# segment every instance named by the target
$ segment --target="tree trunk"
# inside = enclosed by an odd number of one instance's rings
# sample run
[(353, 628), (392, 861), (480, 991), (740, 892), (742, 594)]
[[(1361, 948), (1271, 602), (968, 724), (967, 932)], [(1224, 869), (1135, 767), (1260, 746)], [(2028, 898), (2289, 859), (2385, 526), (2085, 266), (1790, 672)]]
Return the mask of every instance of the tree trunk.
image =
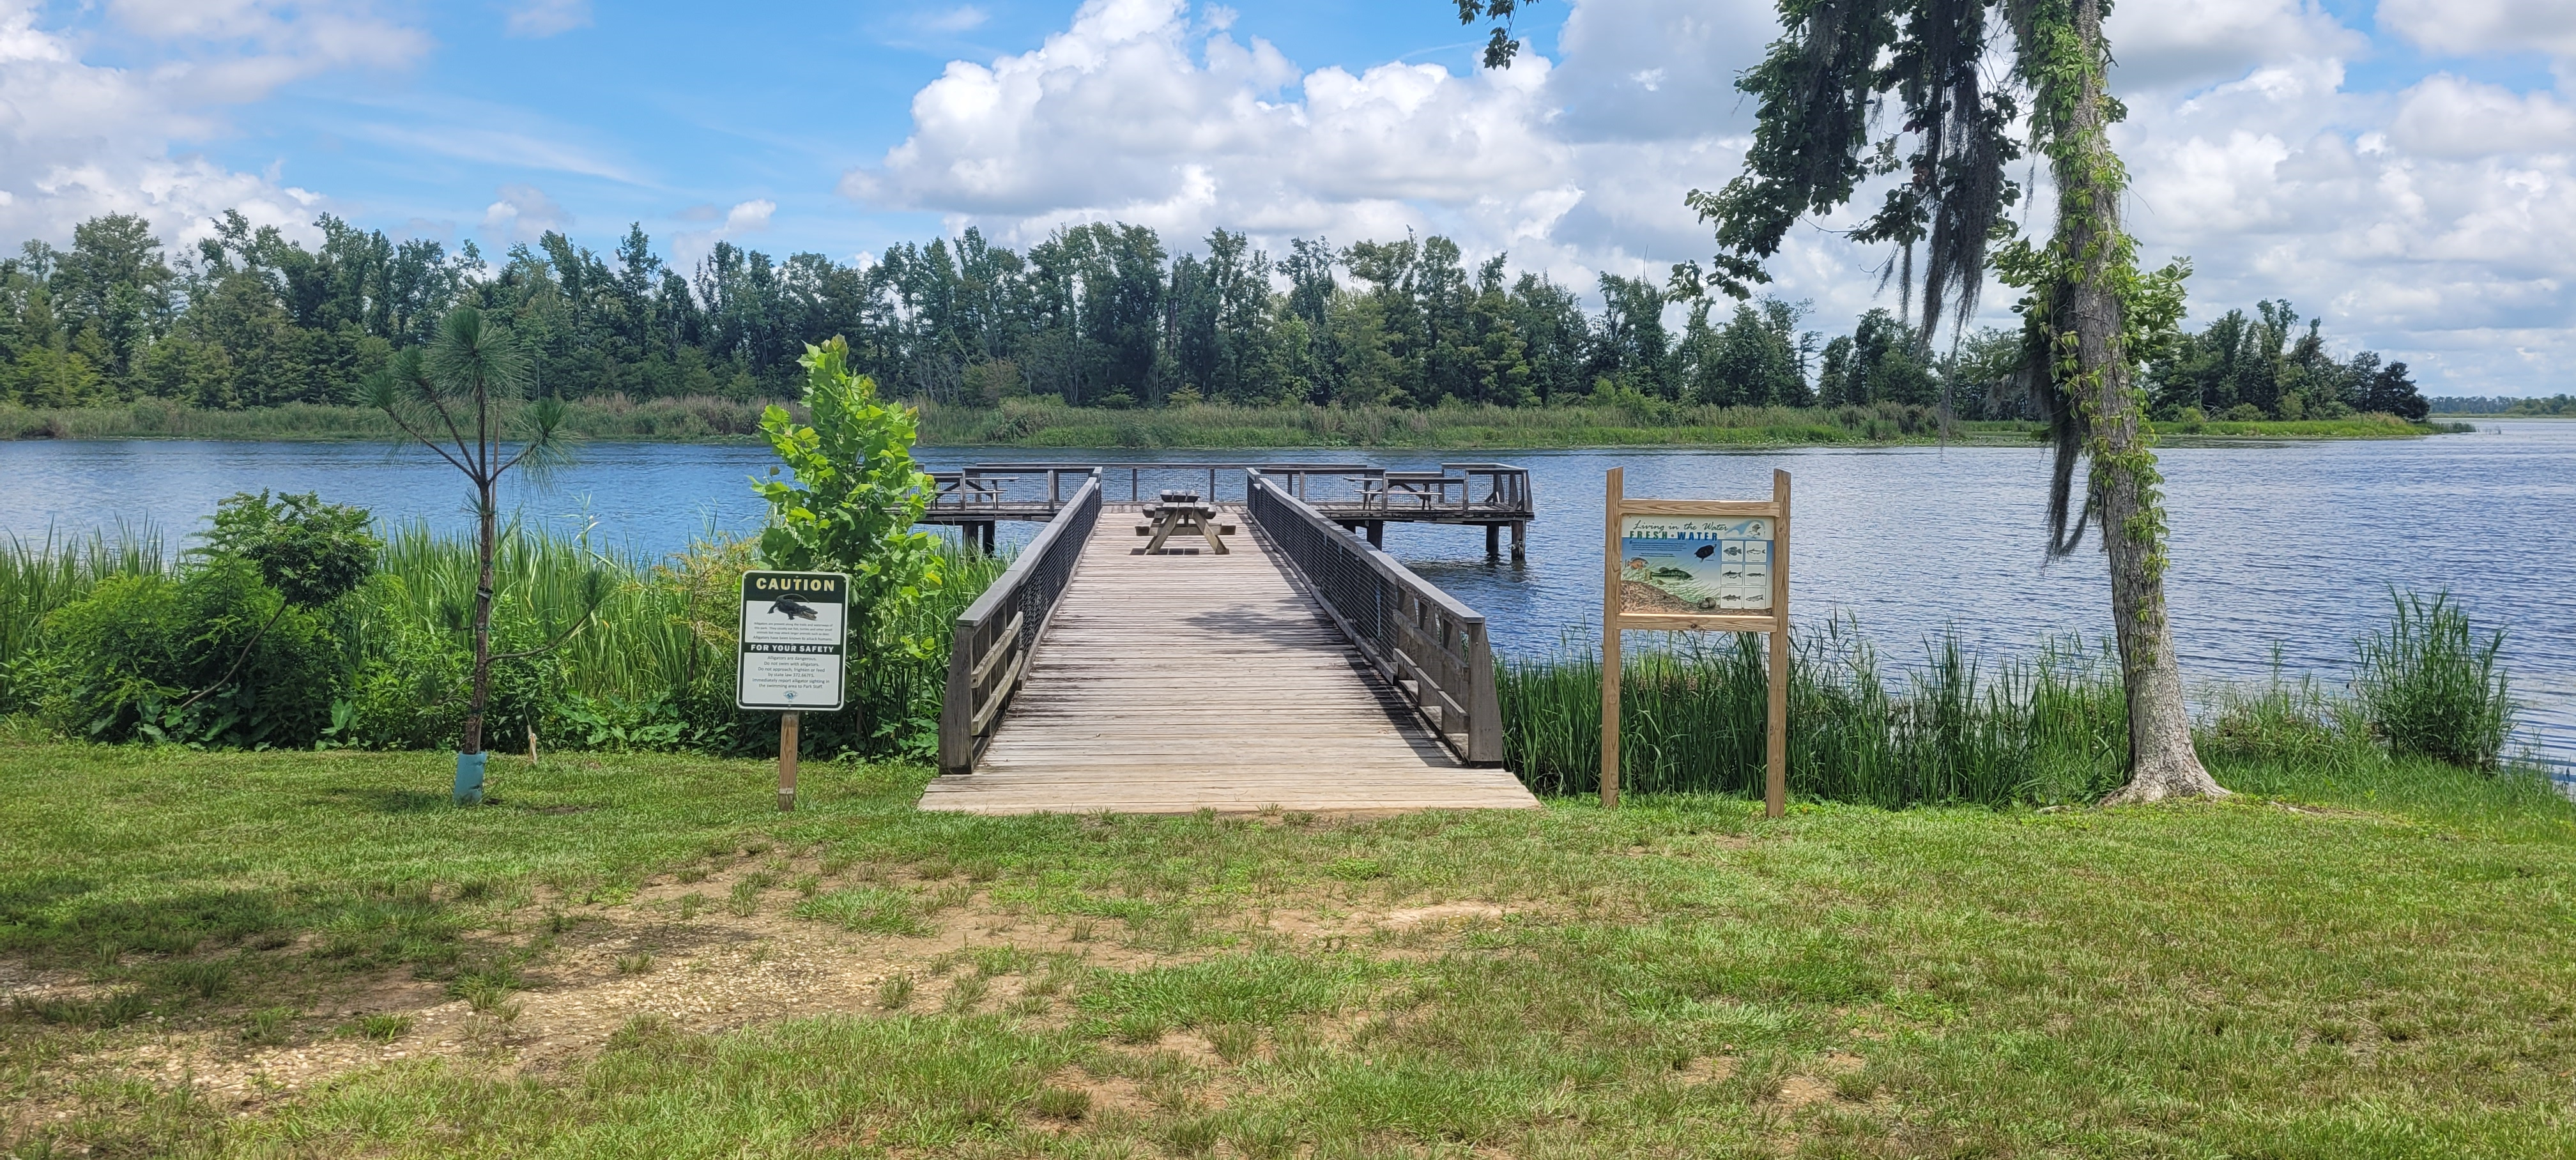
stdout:
[(461, 753), (480, 754), (490, 679), (490, 624), (495, 582), (495, 489), (492, 480), (477, 480), (479, 501), (478, 522), (479, 571), (473, 618), (473, 655), (469, 709), (464, 724)]
[[(2102, 69), (2085, 68), (2070, 134), (2089, 147), (2063, 155), (2054, 170), (2061, 196), (2061, 253), (2085, 256), (2081, 275), (2064, 289), (2066, 313), (2076, 339), (2079, 401), (2090, 408), (2093, 466), (2128, 713), (2130, 780), (2103, 804), (2151, 802), (2178, 796), (2223, 796), (2229, 793), (2206, 772), (2194, 750), (2164, 594), (2164, 525), (2156, 494), (2155, 459), (2140, 430), (2141, 419), (2124, 342), (2125, 310), (2117, 289), (2104, 285), (2114, 254), (2124, 249), (2119, 226), (2120, 169), (2107, 144)], [(2103, 60), (2099, 0), (2075, 0), (2075, 30), (2094, 60)]]

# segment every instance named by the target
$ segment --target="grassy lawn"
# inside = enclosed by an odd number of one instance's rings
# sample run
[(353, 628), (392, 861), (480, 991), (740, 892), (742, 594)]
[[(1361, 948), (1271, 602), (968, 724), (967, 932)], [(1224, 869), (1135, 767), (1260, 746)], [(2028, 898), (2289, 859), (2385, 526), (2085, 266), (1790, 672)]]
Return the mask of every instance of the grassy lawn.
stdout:
[(1776, 823), (1735, 798), (1645, 798), (1612, 815), (1575, 800), (1516, 815), (975, 819), (916, 814), (919, 769), (809, 764), (799, 812), (774, 813), (767, 765), (680, 757), (580, 755), (494, 762), (495, 806), (448, 808), (446, 758), (428, 754), (215, 754), (18, 741), (0, 760), (0, 1145), (20, 1155), (1246, 1156), (2576, 1156), (2576, 811), (2538, 787), (2425, 765), (2221, 768), (2245, 794), (2225, 804), (2113, 811), (1878, 810), (1804, 804)]

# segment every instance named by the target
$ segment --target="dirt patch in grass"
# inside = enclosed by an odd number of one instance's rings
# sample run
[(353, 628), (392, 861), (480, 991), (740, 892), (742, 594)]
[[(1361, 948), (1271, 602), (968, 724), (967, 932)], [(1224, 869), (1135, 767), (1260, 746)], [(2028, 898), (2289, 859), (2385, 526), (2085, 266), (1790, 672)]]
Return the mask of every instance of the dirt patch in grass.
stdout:
[(1695, 1086), (1724, 1082), (1738, 1075), (1742, 1060), (1733, 1056), (1695, 1057), (1677, 1070), (1675, 1078), (1684, 1085)]
[[(476, 994), (399, 969), (338, 976), (294, 963), (307, 946), (287, 949), (285, 982), (84, 1040), (39, 1078), (58, 1100), (34, 1099), (0, 1122), (10, 1136), (71, 1115), (70, 1079), (107, 1073), (193, 1094), (224, 1113), (249, 1112), (365, 1068), (424, 1058), (468, 1062), (488, 1075), (564, 1073), (598, 1054), (618, 1030), (640, 1017), (658, 1017), (687, 1032), (712, 1033), (766, 1021), (829, 1014), (1005, 1012), (1031, 1025), (1064, 1027), (1073, 1012), (1061, 980), (1037, 981), (1065, 968), (1131, 971), (1183, 963), (1254, 945), (1286, 951), (1360, 949), (1386, 958), (1423, 959), (1452, 948), (1463, 933), (1509, 918), (1513, 909), (1487, 902), (1434, 902), (1390, 910), (1341, 910), (1325, 896), (1275, 898), (1208, 929), (1198, 947), (1151, 946), (1147, 930), (998, 904), (986, 888), (941, 865), (930, 872), (778, 854), (653, 876), (620, 902), (583, 904), (580, 893), (539, 888), (500, 930), (467, 936), (467, 945), (487, 960), (518, 954), (517, 986)], [(851, 888), (914, 901), (904, 934), (861, 929), (795, 912), (807, 899)], [(38, 970), (0, 959), (0, 1010), (14, 1000), (86, 1000), (110, 991), (71, 970)], [(1144, 1047), (1190, 1069), (1222, 1072), (1232, 1067), (1208, 1037), (1175, 1030)], [(1132, 1079), (1107, 1076), (1077, 1085), (1102, 1112), (1151, 1108)], [(280, 1005), (290, 1009), (258, 1042), (244, 1027)]]

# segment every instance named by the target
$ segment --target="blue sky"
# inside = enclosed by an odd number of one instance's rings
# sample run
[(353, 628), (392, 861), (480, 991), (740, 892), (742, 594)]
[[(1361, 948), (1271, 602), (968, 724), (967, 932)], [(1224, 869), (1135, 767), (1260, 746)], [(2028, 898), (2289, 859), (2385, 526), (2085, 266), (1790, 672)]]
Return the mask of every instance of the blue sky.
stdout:
[[(603, 251), (636, 220), (682, 265), (720, 237), (776, 253), (812, 249), (844, 260), (972, 224), (1019, 244), (1070, 220), (1143, 220), (1180, 245), (1216, 226), (1244, 229), (1276, 251), (1289, 236), (1378, 237), (1417, 228), (1587, 288), (1598, 272), (1650, 273), (1708, 248), (1680, 195), (1735, 174), (1751, 112), (1728, 86), (1775, 28), (1763, 0), (1542, 0), (1520, 23), (1536, 54), (1506, 77), (1474, 69), (1477, 39), (1444, 0), (1222, 7), (1156, 0), (1067, 3), (701, 5), (515, 0), (446, 4), (309, 0), (0, 0), (0, 235), (66, 240), (73, 221), (112, 209), (145, 213), (171, 241), (198, 236), (224, 207), (298, 230), (323, 211), (390, 232), (499, 246), (553, 227)], [(2150, 256), (2190, 255), (2196, 318), (2280, 296), (2325, 319), (2330, 336), (2409, 360), (2436, 394), (2575, 391), (2576, 221), (2576, 3), (2547, 0), (2124, 0), (2113, 17), (2119, 89), (2134, 111), (2120, 141), (2137, 181), (2129, 218)], [(1838, 330), (1873, 303), (1875, 254), (1842, 242), (1829, 220), (1799, 234), (1773, 267), (1783, 296), (1814, 302), (1813, 326)]]

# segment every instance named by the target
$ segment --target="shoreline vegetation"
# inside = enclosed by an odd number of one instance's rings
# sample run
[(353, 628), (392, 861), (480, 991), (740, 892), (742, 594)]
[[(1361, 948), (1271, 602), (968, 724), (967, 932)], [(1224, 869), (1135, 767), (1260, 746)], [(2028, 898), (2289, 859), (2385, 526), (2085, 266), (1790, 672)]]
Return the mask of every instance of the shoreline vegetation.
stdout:
[[(0, 544), (0, 712), (59, 735), (98, 741), (171, 741), (217, 748), (424, 750), (446, 744), (463, 710), (461, 604), (474, 586), (471, 542), (409, 525), (386, 528), (370, 577), (345, 596), (252, 634), (276, 615), (276, 596), (200, 547), (173, 564), (151, 528), (63, 541)], [(1918, 670), (1888, 665), (1855, 621), (1808, 626), (1792, 654), (1791, 795), (1899, 809), (1919, 805), (2044, 806), (2094, 801), (2121, 783), (2127, 728), (2116, 665), (2080, 640), (2055, 641), (2029, 661), (1989, 656), (1942, 634)], [(490, 734), (504, 751), (532, 732), (553, 749), (751, 756), (772, 742), (766, 715), (732, 707), (736, 576), (753, 561), (749, 540), (703, 542), (661, 561), (601, 554), (585, 541), (521, 524), (500, 535), (495, 638), (511, 649), (561, 637), (564, 648), (497, 668)], [(2421, 755), (2485, 770), (2511, 766), (2512, 696), (2496, 661), (2502, 636), (2477, 629), (2457, 603), (2398, 596), (2388, 628), (2354, 643), (2354, 694), (2276, 679), (2264, 690), (2213, 693), (2201, 724), (2203, 749), (2360, 766)], [(1763, 763), (1765, 663), (1749, 637), (1714, 642), (1685, 637), (1630, 652), (1622, 739), (1627, 784), (1641, 792), (1756, 792)], [(852, 653), (850, 710), (808, 716), (804, 748), (817, 759), (927, 756), (947, 670), (947, 623), (1001, 573), (1001, 560), (955, 544), (942, 548), (946, 583), (901, 607), (875, 642)], [(1508, 767), (1539, 793), (1589, 793), (1599, 755), (1599, 661), (1572, 639), (1553, 655), (1498, 660)], [(190, 690), (221, 688), (192, 714), (172, 707)]]
[[(920, 444), (927, 447), (1186, 449), (1305, 449), (1544, 450), (1610, 447), (1811, 447), (1933, 444), (2025, 445), (2038, 441), (2039, 424), (2026, 421), (1953, 420), (1946, 435), (1933, 408), (1898, 404), (1803, 408), (1672, 404), (1632, 397), (1613, 402), (1548, 407), (1186, 404), (1136, 408), (1074, 407), (1049, 399), (1019, 399), (988, 407), (920, 401)], [(388, 440), (399, 434), (382, 412), (364, 407), (295, 403), (263, 408), (213, 409), (148, 399), (119, 405), (48, 409), (0, 403), (0, 440), (181, 439), (314, 442)], [(610, 394), (566, 403), (564, 430), (588, 441), (757, 444), (764, 401), (708, 396), (635, 400)], [(2155, 425), (2163, 442), (2404, 439), (2473, 429), (2463, 422), (2411, 422), (2387, 414), (2311, 420), (2182, 420)]]

